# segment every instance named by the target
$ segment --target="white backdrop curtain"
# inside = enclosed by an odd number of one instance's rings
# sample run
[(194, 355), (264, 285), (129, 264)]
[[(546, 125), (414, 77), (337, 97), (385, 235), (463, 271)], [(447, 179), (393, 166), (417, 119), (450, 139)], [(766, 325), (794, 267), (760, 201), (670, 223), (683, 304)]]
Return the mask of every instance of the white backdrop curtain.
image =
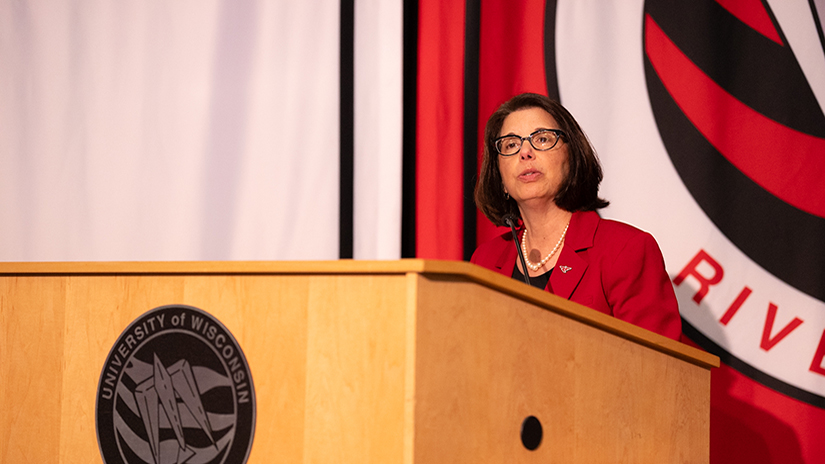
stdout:
[[(2, 0), (0, 8), (0, 260), (215, 260), (238, 259), (337, 259), (339, 243), (339, 76), (340, 6), (338, 0), (111, 1), (33, 2)], [(398, 25), (362, 29), (356, 67), (360, 88), (381, 89), (379, 95), (356, 102), (366, 120), (381, 121), (364, 147), (381, 154), (381, 171), (357, 170), (356, 185), (379, 179), (381, 185), (358, 192), (363, 204), (356, 207), (356, 257), (399, 257), (400, 197), (401, 7), (393, 9), (375, 2), (361, 2), (356, 13), (364, 24)], [(378, 237), (389, 239), (390, 246), (362, 245), (380, 241)]]

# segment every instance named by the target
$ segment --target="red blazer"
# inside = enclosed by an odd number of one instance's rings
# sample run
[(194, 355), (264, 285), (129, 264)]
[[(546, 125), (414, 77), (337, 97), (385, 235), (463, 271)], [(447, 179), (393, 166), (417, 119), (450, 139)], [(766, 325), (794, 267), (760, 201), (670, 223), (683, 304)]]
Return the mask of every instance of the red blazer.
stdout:
[[(681, 336), (681, 323), (677, 300), (658, 245), (651, 235), (632, 226), (620, 222), (602, 219), (594, 212), (577, 212), (572, 216), (562, 251), (545, 290), (554, 294), (676, 340)], [(510, 277), (515, 265), (517, 254), (511, 231), (478, 246), (471, 259), (472, 262)]]

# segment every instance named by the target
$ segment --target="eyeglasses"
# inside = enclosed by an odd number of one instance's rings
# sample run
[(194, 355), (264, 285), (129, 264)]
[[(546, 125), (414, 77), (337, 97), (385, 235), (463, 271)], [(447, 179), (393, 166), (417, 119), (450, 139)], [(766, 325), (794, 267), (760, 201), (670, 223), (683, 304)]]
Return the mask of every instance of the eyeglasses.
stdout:
[(525, 137), (514, 135), (508, 135), (500, 137), (494, 140), (495, 147), (498, 153), (504, 156), (511, 156), (517, 154), (521, 149), (524, 140), (528, 140), (534, 149), (540, 151), (546, 151), (555, 147), (559, 140), (565, 135), (563, 131), (556, 129), (540, 129)]

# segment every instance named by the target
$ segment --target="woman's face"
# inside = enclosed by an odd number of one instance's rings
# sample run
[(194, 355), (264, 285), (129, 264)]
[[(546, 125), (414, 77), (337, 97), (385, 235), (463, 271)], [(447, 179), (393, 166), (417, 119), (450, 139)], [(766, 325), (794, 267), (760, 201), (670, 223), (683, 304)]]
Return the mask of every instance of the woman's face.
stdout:
[[(519, 152), (510, 156), (498, 155), (499, 170), (503, 181), (505, 191), (521, 206), (529, 202), (552, 201), (567, 174), (568, 166), (568, 147), (561, 139), (552, 149), (545, 151), (534, 150), (528, 139), (524, 141)], [(541, 108), (527, 108), (513, 112), (505, 118), (499, 136), (514, 135), (525, 137), (540, 129), (560, 129), (555, 119)]]

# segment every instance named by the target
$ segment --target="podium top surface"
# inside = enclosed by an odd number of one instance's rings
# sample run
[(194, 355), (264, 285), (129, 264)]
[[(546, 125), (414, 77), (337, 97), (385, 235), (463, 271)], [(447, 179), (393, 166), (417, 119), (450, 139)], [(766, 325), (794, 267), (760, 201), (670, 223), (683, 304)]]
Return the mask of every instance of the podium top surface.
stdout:
[(480, 268), (469, 263), (458, 261), (408, 259), (392, 260), (281, 261), (178, 261), (82, 262), (0, 262), (0, 275), (13, 275), (42, 274), (59, 275), (80, 274), (93, 275), (118, 274), (122, 275), (135, 274), (177, 274), (181, 275), (236, 274), (392, 274), (402, 273), (463, 274)]
[(529, 302), (544, 309), (557, 313), (676, 357), (705, 368), (719, 367), (719, 358), (706, 352), (670, 339), (536, 288), (530, 286), (468, 262), (412, 259), (377, 261), (347, 260), (329, 261), (196, 261), (132, 262), (0, 262), (0, 276), (49, 276), (164, 275), (272, 275), (395, 274), (420, 274), (432, 277), (474, 282)]

